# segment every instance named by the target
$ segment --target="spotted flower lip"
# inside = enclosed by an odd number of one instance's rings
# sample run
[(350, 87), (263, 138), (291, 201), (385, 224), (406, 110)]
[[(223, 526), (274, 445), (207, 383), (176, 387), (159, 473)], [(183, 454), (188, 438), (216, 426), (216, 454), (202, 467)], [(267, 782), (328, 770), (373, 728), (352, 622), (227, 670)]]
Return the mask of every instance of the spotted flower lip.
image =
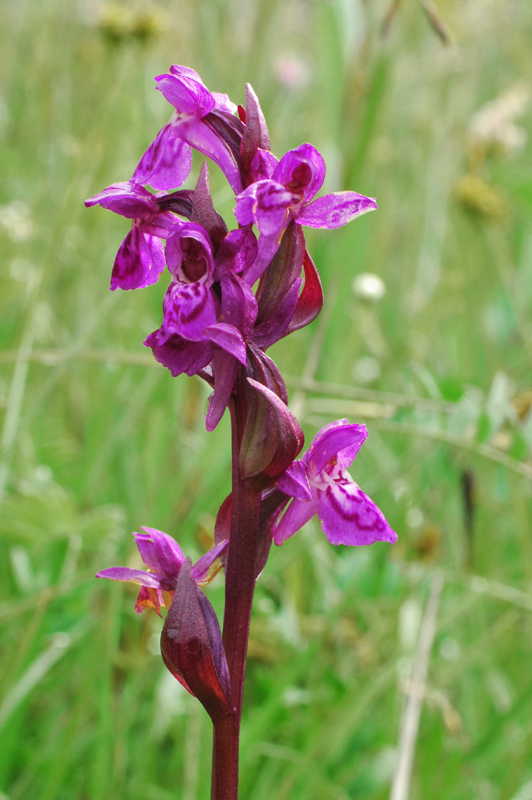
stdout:
[(165, 266), (163, 246), (160, 240), (167, 237), (170, 230), (179, 223), (170, 211), (161, 211), (157, 202), (157, 197), (141, 186), (130, 181), (113, 184), (84, 202), (87, 207), (99, 205), (120, 215), (132, 220), (132, 228), (122, 243), (116, 255), (111, 278), (111, 291), (120, 288), (126, 290), (146, 287), (156, 283)]
[[(185, 556), (177, 542), (166, 533), (152, 528), (142, 527), (143, 533), (133, 533), (142, 560), (149, 569), (146, 571), (124, 567), (113, 567), (100, 571), (95, 577), (136, 583), (141, 586), (135, 607), (138, 614), (146, 608), (153, 608), (161, 617), (161, 609), (164, 604), (169, 609), (174, 595), (180, 570), (185, 560)], [(227, 539), (217, 544), (196, 562), (192, 569), (196, 585), (200, 586), (210, 582), (222, 566), (219, 559), (229, 545)]]
[(278, 546), (294, 534), (317, 513), (324, 532), (330, 542), (335, 545), (366, 545), (381, 541), (395, 543), (397, 536), (373, 501), (366, 495), (353, 480), (347, 471), (368, 435), (365, 425), (351, 424), (345, 419), (327, 425), (319, 432), (301, 460), (295, 461), (277, 481), (278, 488), (292, 499), (285, 513), (277, 523), (274, 534), (274, 541)]

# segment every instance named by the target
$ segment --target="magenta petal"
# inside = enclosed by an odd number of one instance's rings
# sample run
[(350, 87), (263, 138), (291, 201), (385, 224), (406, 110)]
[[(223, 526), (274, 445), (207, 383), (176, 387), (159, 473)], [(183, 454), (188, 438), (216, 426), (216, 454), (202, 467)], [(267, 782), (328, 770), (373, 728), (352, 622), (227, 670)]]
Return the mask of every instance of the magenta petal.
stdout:
[(177, 334), (190, 341), (198, 341), (205, 340), (204, 329), (216, 323), (216, 312), (214, 298), (210, 288), (205, 284), (196, 282), (191, 284), (177, 283), (172, 283), (166, 293), (163, 304), (164, 316), (164, 329), (166, 334)]
[(155, 77), (157, 88), (164, 96), (169, 103), (174, 106), (179, 113), (188, 116), (195, 116), (199, 119), (215, 108), (215, 99), (202, 83), (190, 75), (169, 73)]
[(259, 148), (256, 153), (251, 163), (250, 171), (253, 182), (257, 182), (264, 179), (271, 179), (274, 172), (278, 164), (278, 160), (270, 151)]
[(168, 236), (165, 249), (166, 260), (170, 273), (181, 282), (190, 283), (202, 282), (211, 285), (214, 268), (214, 262), (211, 243), (207, 231), (200, 224), (188, 222), (176, 225)]
[(169, 191), (182, 185), (190, 173), (192, 156), (190, 146), (174, 134), (174, 126), (168, 124), (160, 132), (140, 160), (131, 179), (139, 184), (150, 184), (153, 188), (163, 191)]
[(238, 108), (236, 104), (231, 101), (229, 97), (226, 93), (212, 92), (212, 96), (215, 100), (215, 107), (216, 111), (225, 112), (229, 114), (236, 114)]
[(288, 218), (289, 209), (294, 201), (293, 195), (281, 183), (271, 180), (261, 180), (251, 185), (236, 197), (236, 205), (234, 211), (236, 218), (241, 225), (256, 224), (262, 234), (267, 236), (279, 234), (285, 225)]
[(342, 469), (349, 467), (367, 437), (367, 430), (365, 425), (351, 424), (345, 419), (330, 424), (321, 429), (304, 455), (304, 461), (315, 474), (319, 473), (331, 459), (338, 457), (337, 462)]
[(326, 169), (324, 160), (316, 148), (308, 143), (304, 143), (298, 147), (287, 152), (281, 159), (273, 174), (272, 179), (284, 185), (308, 201), (318, 192), (322, 185), (325, 177)]
[(335, 545), (368, 545), (380, 541), (394, 543), (397, 539), (397, 534), (391, 529), (382, 513), (369, 497), (362, 492), (356, 483), (346, 480), (336, 481), (322, 493), (319, 502), (318, 515), (322, 524), (323, 530), (330, 542)]
[(202, 85), (204, 85), (202, 80), (198, 73), (190, 67), (183, 65), (172, 65), (169, 70), (170, 74), (171, 74), (180, 78), (187, 78), (192, 80)]
[(301, 461), (294, 461), (292, 465), (277, 479), (276, 484), (282, 492), (294, 498), (306, 501), (308, 501), (312, 498), (310, 485), (308, 480), (306, 468)]
[(377, 208), (376, 199), (366, 197), (354, 192), (347, 191), (343, 192), (325, 195), (304, 206), (300, 211), (296, 221), (300, 224), (316, 228), (333, 229), (344, 225), (356, 218)]
[(149, 588), (160, 589), (160, 578), (154, 574), (140, 570), (123, 567), (112, 567), (98, 572), (96, 578), (105, 578), (118, 581), (128, 582), (132, 582)]
[(230, 151), (218, 133), (203, 120), (194, 120), (186, 121), (180, 124), (178, 119), (170, 123), (175, 124), (178, 135), (192, 147), (213, 160), (220, 168), (229, 182), (235, 194), (241, 192), (242, 186), (239, 169), (234, 160)]
[(276, 545), (280, 545), (303, 527), (318, 511), (318, 496), (316, 490), (312, 490), (312, 499), (307, 501), (294, 498), (276, 526), (274, 534), (274, 541)]
[(142, 529), (146, 534), (135, 534), (135, 538), (139, 552), (145, 564), (149, 567), (164, 575), (170, 579), (176, 580), (181, 566), (184, 560), (184, 555), (178, 543), (170, 536), (156, 529), (142, 526)]
[(241, 333), (232, 325), (224, 323), (218, 323), (205, 329), (204, 333), (213, 343), (217, 345), (237, 359), (246, 367), (247, 359), (246, 345)]
[(158, 212), (158, 207), (152, 194), (147, 190), (131, 181), (113, 184), (84, 202), (88, 208), (97, 204), (129, 219), (141, 219), (146, 218)]
[(161, 330), (159, 329), (146, 338), (144, 345), (151, 348), (157, 361), (169, 369), (174, 378), (184, 373), (190, 376), (197, 374), (208, 365), (212, 359), (214, 347), (210, 341), (192, 342), (177, 335), (161, 336)]
[(173, 232), (181, 227), (184, 223), (180, 220), (176, 218), (174, 214), (168, 211), (164, 211), (142, 222), (142, 229), (147, 235), (151, 235), (161, 239), (165, 239)]
[(236, 204), (234, 208), (234, 214), (239, 224), (243, 226), (248, 226), (255, 223), (256, 190), (251, 186), (236, 197)]
[(209, 432), (215, 429), (222, 417), (229, 402), (238, 370), (238, 363), (232, 355), (223, 350), (215, 349), (213, 359), (213, 368), (215, 383), (213, 392), (210, 396), (206, 418), (206, 428)]
[(198, 586), (209, 582), (210, 578), (210, 571), (212, 566), (219, 557), (224, 554), (230, 541), (226, 539), (213, 547), (199, 559), (193, 567), (193, 573)]
[(218, 280), (227, 272), (233, 272), (237, 274), (249, 267), (254, 261), (257, 255), (258, 249), (257, 240), (252, 230), (248, 227), (232, 230), (222, 241), (216, 255), (215, 279)]
[(146, 287), (156, 282), (165, 266), (164, 254), (162, 245), (157, 238), (145, 234), (141, 227), (134, 225), (120, 247), (114, 262), (111, 280), (111, 290), (121, 289), (126, 290)]

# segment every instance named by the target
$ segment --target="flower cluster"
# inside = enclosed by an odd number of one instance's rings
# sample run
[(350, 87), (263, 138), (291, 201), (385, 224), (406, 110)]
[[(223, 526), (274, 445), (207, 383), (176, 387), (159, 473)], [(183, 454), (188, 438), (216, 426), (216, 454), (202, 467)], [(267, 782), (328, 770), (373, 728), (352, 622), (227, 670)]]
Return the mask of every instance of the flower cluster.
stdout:
[[(175, 110), (167, 123), (144, 154), (129, 181), (113, 184), (85, 202), (89, 206), (98, 204), (132, 220), (132, 227), (118, 251), (112, 272), (111, 289), (136, 289), (156, 283), (166, 267), (171, 281), (164, 299), (162, 324), (144, 342), (173, 376), (199, 374), (214, 386), (207, 418), (207, 429), (215, 428), (229, 402), (240, 364), (248, 376), (271, 389), (286, 403), (282, 380), (264, 354), (267, 348), (286, 334), (309, 323), (319, 312), (323, 300), (319, 276), (305, 248), (301, 226), (335, 228), (376, 207), (375, 201), (351, 191), (314, 198), (324, 182), (325, 163), (315, 147), (306, 143), (285, 154), (279, 162), (271, 152), (267, 128), (257, 98), (248, 86), (246, 111), (233, 105), (226, 96), (209, 92), (197, 74), (188, 67), (172, 66), (169, 73), (156, 77), (157, 87)], [(210, 158), (222, 169), (236, 195), (235, 214), (240, 227), (230, 231), (212, 206), (205, 164), (194, 191), (178, 189), (190, 174), (192, 147)], [(276, 373), (272, 380), (264, 382), (263, 371)]]
[[(164, 297), (161, 324), (143, 342), (173, 375), (198, 375), (212, 387), (205, 425), (213, 431), (229, 405), (233, 422), (233, 491), (218, 512), (215, 547), (193, 566), (172, 538), (150, 527), (134, 537), (148, 572), (118, 566), (101, 571), (99, 577), (137, 582), (141, 587), (135, 609), (154, 608), (159, 614), (164, 603), (169, 610), (162, 636), (163, 659), (175, 676), (202, 701), (214, 720), (229, 712), (229, 695), (241, 658), (237, 653), (227, 664), (214, 611), (199, 588), (227, 560), (227, 582), (239, 583), (238, 564), (245, 564), (253, 582), (263, 568), (272, 541), (280, 545), (317, 513), (327, 538), (334, 544), (363, 545), (378, 541), (395, 542), (396, 536), (377, 507), (359, 488), (347, 471), (367, 435), (365, 427), (340, 420), (323, 429), (299, 461), (304, 439), (299, 424), (287, 407), (286, 384), (266, 350), (281, 338), (312, 322), (322, 308), (323, 296), (319, 274), (306, 249), (303, 227), (333, 229), (377, 207), (374, 199), (349, 191), (318, 196), (326, 175), (323, 158), (311, 144), (304, 143), (277, 159), (271, 152), (267, 125), (253, 88), (246, 86), (246, 107), (237, 107), (224, 95), (210, 92), (193, 69), (173, 65), (168, 73), (156, 77), (157, 88), (174, 109), (170, 118), (141, 158), (129, 181), (113, 184), (86, 201), (87, 206), (99, 205), (132, 220), (132, 227), (118, 250), (112, 271), (111, 290), (147, 288), (166, 273), (169, 284)], [(181, 188), (190, 174), (192, 148), (219, 166), (235, 195), (236, 226), (231, 231), (213, 206), (205, 161), (194, 189)], [(230, 625), (226, 638), (235, 651), (242, 650), (238, 624)], [(242, 557), (241, 547), (254, 547), (251, 557)], [(237, 599), (240, 590), (233, 585), (229, 596)], [(254, 525), (245, 521), (255, 513)], [(248, 537), (240, 535), (248, 524)]]

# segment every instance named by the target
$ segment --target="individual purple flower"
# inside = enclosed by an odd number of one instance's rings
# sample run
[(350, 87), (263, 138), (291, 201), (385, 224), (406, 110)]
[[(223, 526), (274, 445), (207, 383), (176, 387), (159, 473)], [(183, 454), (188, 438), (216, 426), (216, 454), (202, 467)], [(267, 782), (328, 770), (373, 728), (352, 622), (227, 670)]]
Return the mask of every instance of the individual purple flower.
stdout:
[(207, 90), (198, 74), (190, 68), (173, 65), (169, 72), (156, 77), (157, 87), (175, 110), (170, 119), (141, 158), (133, 176), (134, 181), (141, 184), (148, 184), (158, 189), (167, 190), (181, 185), (190, 172), (191, 147), (209, 157), (221, 168), (235, 192), (241, 191), (242, 185), (237, 159), (244, 126), (234, 115), (237, 108), (225, 94), (212, 93)]
[(238, 275), (256, 256), (256, 240), (250, 229), (241, 229), (230, 232), (223, 240), (214, 256), (210, 239), (205, 229), (197, 223), (185, 223), (169, 236), (166, 247), (166, 258), (173, 281), (167, 291), (163, 306), (163, 325), (146, 339), (145, 344), (151, 348), (158, 361), (170, 369), (174, 377), (184, 372), (194, 375), (213, 361), (214, 387), (207, 417), (207, 429), (212, 430), (217, 425), (227, 405), (232, 390), (238, 363), (246, 364), (246, 343), (257, 315), (257, 304), (251, 289)]
[[(112, 567), (99, 572), (95, 577), (136, 583), (141, 586), (135, 607), (138, 614), (146, 608), (153, 608), (161, 617), (161, 608), (164, 604), (169, 609), (174, 595), (180, 570), (185, 560), (185, 556), (177, 542), (167, 534), (153, 528), (143, 527), (144, 534), (134, 533), (135, 541), (142, 559), (148, 568), (148, 572), (141, 570), (124, 567)], [(205, 585), (213, 579), (222, 566), (220, 559), (229, 544), (227, 539), (217, 544), (196, 562), (192, 569), (195, 581), (197, 586)]]
[[(249, 186), (236, 197), (235, 216), (241, 225), (256, 224), (261, 234), (258, 259), (246, 277), (250, 285), (261, 275), (275, 253), (281, 237), (292, 219), (299, 225), (330, 229), (342, 226), (377, 207), (375, 200), (351, 191), (328, 194), (312, 200), (323, 184), (326, 168), (322, 156), (312, 145), (305, 143), (285, 154), (274, 169), (270, 177), (259, 180)], [(261, 170), (272, 170), (271, 153), (268, 161), (261, 161)]]
[(164, 252), (161, 240), (166, 238), (170, 230), (178, 221), (170, 211), (161, 211), (155, 195), (130, 180), (113, 184), (84, 202), (86, 206), (90, 207), (98, 204), (120, 215), (132, 220), (132, 228), (120, 246), (113, 266), (110, 290), (144, 288), (156, 282), (165, 266)]
[(366, 545), (381, 541), (393, 543), (397, 540), (397, 535), (391, 528), (381, 512), (369, 497), (363, 493), (347, 471), (367, 437), (367, 430), (364, 425), (350, 424), (344, 419), (327, 425), (319, 432), (301, 460), (295, 461), (277, 481), (278, 488), (293, 499), (275, 528), (274, 541), (278, 546), (298, 531), (314, 514), (318, 515), (327, 538), (333, 545)]

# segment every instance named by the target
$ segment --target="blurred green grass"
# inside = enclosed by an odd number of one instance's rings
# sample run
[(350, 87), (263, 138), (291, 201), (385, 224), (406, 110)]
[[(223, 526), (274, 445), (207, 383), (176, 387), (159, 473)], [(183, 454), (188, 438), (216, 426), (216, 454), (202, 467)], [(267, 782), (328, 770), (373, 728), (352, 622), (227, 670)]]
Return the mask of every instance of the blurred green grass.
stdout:
[[(133, 611), (134, 590), (93, 580), (97, 569), (134, 560), (131, 531), (147, 524), (170, 532), (191, 555), (205, 549), (218, 506), (229, 490), (228, 422), (208, 436), (204, 429), (205, 386), (183, 377), (174, 381), (141, 346), (144, 336), (159, 325), (163, 285), (136, 293), (108, 293), (111, 262), (128, 225), (102, 209), (85, 210), (83, 198), (128, 175), (170, 112), (153, 85), (153, 77), (177, 62), (195, 67), (211, 89), (242, 103), (247, 80), (260, 96), (277, 156), (306, 140), (322, 150), (328, 165), (326, 191), (350, 188), (378, 198), (379, 210), (342, 230), (309, 232), (308, 245), (323, 278), (327, 301), (321, 320), (271, 350), (283, 371), (309, 440), (319, 426), (342, 416), (367, 423), (371, 435), (352, 472), (399, 532), (398, 545), (350, 551), (329, 547), (315, 523), (273, 554), (259, 583), (252, 632), (242, 736), (242, 797), (336, 800), (389, 797), (405, 689), (428, 589), (437, 570), (445, 579), (416, 752), (410, 796), (523, 800), (532, 796), (531, 445), (532, 168), (529, 143), (520, 149), (510, 122), (531, 131), (530, 106), (492, 113), (491, 139), (473, 138), (471, 121), (484, 104), (519, 88), (532, 75), (532, 7), (495, 0), (440, 0), (437, 5), (452, 41), (444, 46), (419, 2), (402, 3), (384, 37), (385, 0), (319, 2), (175, 2), (116, 6), (58, 0), (2, 0), (0, 40), (0, 309), (0, 401), (3, 411), (0, 472), (0, 798), (14, 800), (205, 798), (209, 792), (210, 726), (204, 714), (166, 673), (156, 652), (160, 620)], [(367, 272), (379, 275), (387, 292), (380, 300), (352, 291), (354, 277)], [(217, 205), (230, 220), (233, 199), (213, 166), (211, 180)], [(223, 602), (223, 585), (216, 581), (208, 593), (218, 610)], [(468, 522), (466, 485), (471, 488), (472, 525)]]

